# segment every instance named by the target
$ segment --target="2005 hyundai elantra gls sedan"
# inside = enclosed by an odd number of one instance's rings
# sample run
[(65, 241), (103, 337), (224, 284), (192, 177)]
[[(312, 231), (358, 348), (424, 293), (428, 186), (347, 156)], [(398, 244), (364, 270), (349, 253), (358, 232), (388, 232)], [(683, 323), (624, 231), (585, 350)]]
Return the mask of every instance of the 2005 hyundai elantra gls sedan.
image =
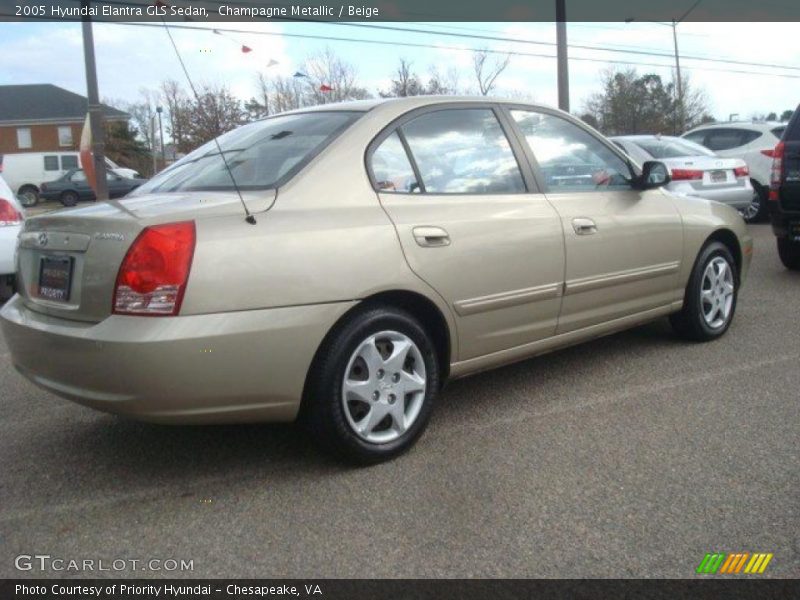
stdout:
[(666, 166), (654, 161), (635, 168), (609, 140), (567, 114), (548, 108), (480, 98), (423, 97), (322, 106), (279, 115), (244, 126), (193, 152), (123, 199), (27, 219), (17, 250), (19, 293), (1, 309), (3, 331), (18, 371), (46, 390), (99, 410), (167, 424), (303, 420), (321, 443), (350, 459), (374, 463), (408, 449), (424, 430), (443, 382), (669, 315), (676, 330), (688, 339), (713, 340), (728, 330), (751, 258), (752, 242), (737, 211), (710, 201), (669, 195), (662, 186), (670, 180)]

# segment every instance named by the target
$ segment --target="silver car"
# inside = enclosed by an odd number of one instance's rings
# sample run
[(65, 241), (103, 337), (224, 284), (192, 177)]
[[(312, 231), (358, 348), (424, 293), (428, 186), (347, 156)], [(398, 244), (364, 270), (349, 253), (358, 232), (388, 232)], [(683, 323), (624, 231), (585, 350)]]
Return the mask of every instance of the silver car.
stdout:
[(671, 181), (666, 187), (672, 193), (712, 200), (726, 204), (740, 211), (746, 210), (752, 202), (755, 192), (750, 181), (749, 169), (744, 160), (733, 158), (722, 158), (706, 148), (688, 140), (676, 137), (655, 135), (612, 136), (610, 139), (621, 148), (639, 164), (652, 160), (662, 161), (670, 170)]
[(319, 443), (353, 460), (375, 463), (408, 449), (424, 430), (443, 382), (668, 316), (682, 337), (708, 341), (723, 335), (733, 320), (738, 290), (749, 269), (753, 243), (739, 214), (727, 206), (668, 193), (669, 172), (664, 163), (648, 162), (636, 168), (616, 146), (568, 114), (549, 108), (481, 98), (419, 97), (321, 106), (275, 116), (239, 128), (194, 151), (125, 198), (30, 218), (20, 236), (17, 270), (21, 292), (1, 309), (0, 323), (17, 370), (43, 389), (99, 410), (162, 423), (206, 423), (303, 420)]

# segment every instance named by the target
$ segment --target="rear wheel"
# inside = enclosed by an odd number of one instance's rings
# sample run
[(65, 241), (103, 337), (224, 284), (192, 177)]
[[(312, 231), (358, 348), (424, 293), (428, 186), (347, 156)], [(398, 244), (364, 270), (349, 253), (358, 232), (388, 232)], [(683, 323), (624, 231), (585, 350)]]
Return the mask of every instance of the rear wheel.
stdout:
[(39, 200), (39, 194), (38, 190), (35, 186), (27, 185), (20, 188), (18, 196), (22, 205), (27, 208), (35, 206)]
[(781, 261), (786, 268), (792, 270), (800, 270), (800, 242), (795, 242), (786, 238), (778, 238), (777, 241), (778, 252)]
[(67, 207), (73, 207), (78, 203), (79, 197), (77, 193), (73, 191), (65, 191), (60, 195), (60, 200), (63, 205)]
[(740, 211), (743, 218), (747, 223), (756, 223), (761, 221), (766, 218), (767, 210), (767, 196), (768, 192), (766, 188), (754, 180), (751, 180), (753, 191), (753, 198), (750, 205)]
[(390, 307), (376, 306), (357, 313), (337, 329), (323, 347), (311, 368), (304, 408), (304, 418), (315, 440), (325, 448), (350, 461), (365, 464), (375, 463), (393, 458), (408, 449), (422, 433), (428, 422), (439, 386), (439, 368), (436, 352), (428, 334), (414, 317), (404, 311)]
[(670, 316), (671, 324), (678, 334), (685, 338), (697, 341), (708, 341), (718, 338), (726, 332), (734, 316), (739, 284), (739, 277), (734, 260), (727, 246), (719, 242), (711, 242), (701, 250), (694, 265), (685, 294), (683, 307), (681, 311)]

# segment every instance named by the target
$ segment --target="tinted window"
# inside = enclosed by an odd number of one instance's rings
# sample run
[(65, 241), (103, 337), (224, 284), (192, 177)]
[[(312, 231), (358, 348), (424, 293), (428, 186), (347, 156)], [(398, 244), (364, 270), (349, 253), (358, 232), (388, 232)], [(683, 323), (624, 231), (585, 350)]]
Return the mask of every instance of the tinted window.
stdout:
[(61, 155), (61, 168), (64, 170), (73, 169), (79, 167), (78, 161), (78, 157), (74, 155)]
[(377, 186), (379, 190), (389, 192), (419, 192), (420, 188), (407, 154), (398, 134), (394, 132), (374, 151), (371, 161), (372, 172)]
[(786, 126), (782, 126), (771, 129), (772, 134), (777, 138), (780, 139), (783, 135), (784, 131), (786, 130)]
[(523, 133), (538, 163), (545, 180), (546, 189), (555, 192), (588, 192), (612, 189), (630, 189), (630, 170), (625, 161), (593, 135), (574, 124), (560, 117), (531, 111), (513, 110), (511, 114)]
[(58, 156), (44, 156), (44, 169), (47, 171), (59, 171), (59, 161)]
[(83, 170), (78, 170), (80, 171), (76, 171), (68, 178), (73, 182), (84, 182), (86, 181), (86, 177)]
[(218, 141), (225, 157), (223, 161), (216, 143), (212, 140), (189, 154), (137, 189), (137, 193), (206, 190), (234, 190), (235, 188), (225, 165), (226, 160), (239, 188), (244, 190), (265, 189), (276, 186), (281, 180), (294, 174), (349, 125), (357, 119), (360, 113), (346, 112), (311, 112), (298, 114), (277, 116), (240, 127), (219, 137)]
[(720, 128), (707, 131), (704, 145), (710, 149), (715, 151), (732, 149), (747, 144), (761, 136), (761, 132), (732, 128)]
[(698, 132), (688, 133), (682, 137), (698, 144), (704, 145), (706, 133), (706, 131), (696, 131)]
[(525, 191), (525, 185), (518, 165), (510, 145), (492, 109), (448, 109), (425, 114), (401, 126), (412, 154), (418, 166), (426, 193), (453, 193), (492, 194), (513, 193)]
[(632, 142), (643, 149), (651, 156), (656, 159), (663, 159), (701, 155), (705, 156), (714, 154), (707, 149), (691, 142), (672, 138), (666, 139), (649, 138), (647, 139), (636, 139)]

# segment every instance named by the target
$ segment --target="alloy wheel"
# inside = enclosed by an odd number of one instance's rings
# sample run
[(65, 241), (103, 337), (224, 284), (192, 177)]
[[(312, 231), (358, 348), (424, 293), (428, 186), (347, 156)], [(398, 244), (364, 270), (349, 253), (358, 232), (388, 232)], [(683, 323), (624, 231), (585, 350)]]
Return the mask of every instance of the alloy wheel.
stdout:
[(411, 338), (397, 331), (383, 331), (370, 336), (358, 345), (347, 363), (342, 386), (342, 403), (347, 422), (355, 433), (365, 441), (376, 444), (387, 443), (399, 438), (413, 425), (420, 413), (426, 394), (427, 381), (425, 364), (419, 349)]
[(726, 259), (720, 256), (715, 256), (707, 265), (704, 272), (700, 292), (700, 302), (702, 314), (707, 325), (713, 329), (718, 329), (724, 326), (730, 317), (732, 310), (735, 288), (732, 268)]

